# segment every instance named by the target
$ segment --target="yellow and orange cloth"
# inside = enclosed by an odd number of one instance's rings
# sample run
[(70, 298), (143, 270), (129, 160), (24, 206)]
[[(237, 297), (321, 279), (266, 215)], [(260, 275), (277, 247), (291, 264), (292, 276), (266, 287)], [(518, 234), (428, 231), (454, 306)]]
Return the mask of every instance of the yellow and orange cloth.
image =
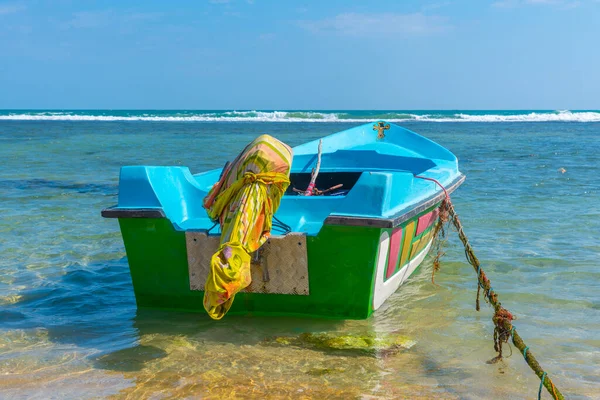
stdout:
[(212, 319), (221, 319), (230, 308), (236, 294), (251, 283), (250, 265), (251, 261), (250, 253), (254, 252), (269, 238), (272, 225), (272, 218), (279, 206), (282, 197), (289, 184), (289, 175), (293, 156), (292, 149), (282, 142), (268, 135), (261, 135), (249, 144), (225, 170), (220, 179), (213, 187), (204, 200), (204, 205), (210, 218), (221, 223), (221, 234), (220, 247), (212, 257), (210, 270), (205, 287), (204, 307)]

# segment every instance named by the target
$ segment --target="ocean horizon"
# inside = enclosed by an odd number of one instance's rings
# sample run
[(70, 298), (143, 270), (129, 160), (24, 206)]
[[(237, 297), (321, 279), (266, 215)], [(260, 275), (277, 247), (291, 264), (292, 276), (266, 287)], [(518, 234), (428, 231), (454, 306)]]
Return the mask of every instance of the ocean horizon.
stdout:
[(600, 122), (600, 110), (232, 110), (228, 110), (132, 109), (14, 109), (0, 110), (0, 120), (25, 121), (29, 120), (46, 121), (139, 121), (174, 122), (318, 122), (324, 123), (347, 122), (367, 122), (373, 120), (385, 120), (391, 122), (555, 122)]

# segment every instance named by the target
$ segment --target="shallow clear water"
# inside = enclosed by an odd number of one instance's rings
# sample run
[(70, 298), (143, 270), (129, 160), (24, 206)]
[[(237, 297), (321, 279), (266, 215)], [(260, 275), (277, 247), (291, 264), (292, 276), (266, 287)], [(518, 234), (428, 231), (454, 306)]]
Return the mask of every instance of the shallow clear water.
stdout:
[[(223, 165), (260, 133), (270, 133), (293, 146), (350, 127), (354, 123), (203, 122), (85, 121), (0, 121), (0, 398), (6, 398), (341, 398), (535, 398), (540, 383), (517, 352), (500, 364), (486, 364), (495, 354), (492, 341), (492, 309), (484, 305), (481, 312), (475, 312), (475, 273), (466, 263), (456, 233), (451, 233), (436, 286), (430, 283), (431, 259), (367, 321), (335, 321), (282, 318), (228, 317), (217, 323), (202, 315), (137, 310), (117, 222), (100, 218), (100, 209), (116, 203), (119, 167), (128, 164), (187, 165), (194, 172)], [(600, 123), (549, 122), (543, 123), (407, 122), (403, 125), (453, 150), (468, 180), (452, 197), (470, 239), (504, 306), (518, 316), (515, 325), (532, 351), (562, 391), (571, 398), (600, 398), (600, 183)], [(399, 335), (417, 343), (396, 353), (368, 354), (360, 352), (324, 350), (272, 342), (274, 336), (294, 337), (306, 332), (334, 332), (349, 334)]]

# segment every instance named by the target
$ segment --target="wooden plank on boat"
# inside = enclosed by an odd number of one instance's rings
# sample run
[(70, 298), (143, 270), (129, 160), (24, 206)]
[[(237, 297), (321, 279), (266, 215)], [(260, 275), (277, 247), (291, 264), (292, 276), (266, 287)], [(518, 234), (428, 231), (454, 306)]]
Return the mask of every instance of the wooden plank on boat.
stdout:
[[(252, 283), (243, 292), (302, 295), (309, 295), (309, 283), (306, 235), (292, 233), (284, 236), (273, 236), (260, 248), (258, 262), (253, 262), (251, 267)], [(188, 266), (190, 285), (190, 290), (204, 290), (205, 283), (209, 272), (211, 258), (219, 246), (220, 236), (208, 236), (205, 231), (186, 231), (186, 242), (188, 257)]]

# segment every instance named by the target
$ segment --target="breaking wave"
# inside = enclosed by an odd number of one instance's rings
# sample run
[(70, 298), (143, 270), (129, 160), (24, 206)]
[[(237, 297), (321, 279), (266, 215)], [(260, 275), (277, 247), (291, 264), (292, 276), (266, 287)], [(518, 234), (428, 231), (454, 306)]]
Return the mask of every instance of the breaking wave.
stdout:
[(125, 111), (112, 111), (105, 110), (91, 111), (27, 111), (13, 110), (11, 111), (0, 111), (0, 120), (65, 121), (129, 121), (186, 122), (342, 122), (367, 122), (375, 120), (385, 120), (391, 122), (417, 121), (440, 122), (558, 122), (600, 122), (600, 111), (435, 111), (279, 111)]

